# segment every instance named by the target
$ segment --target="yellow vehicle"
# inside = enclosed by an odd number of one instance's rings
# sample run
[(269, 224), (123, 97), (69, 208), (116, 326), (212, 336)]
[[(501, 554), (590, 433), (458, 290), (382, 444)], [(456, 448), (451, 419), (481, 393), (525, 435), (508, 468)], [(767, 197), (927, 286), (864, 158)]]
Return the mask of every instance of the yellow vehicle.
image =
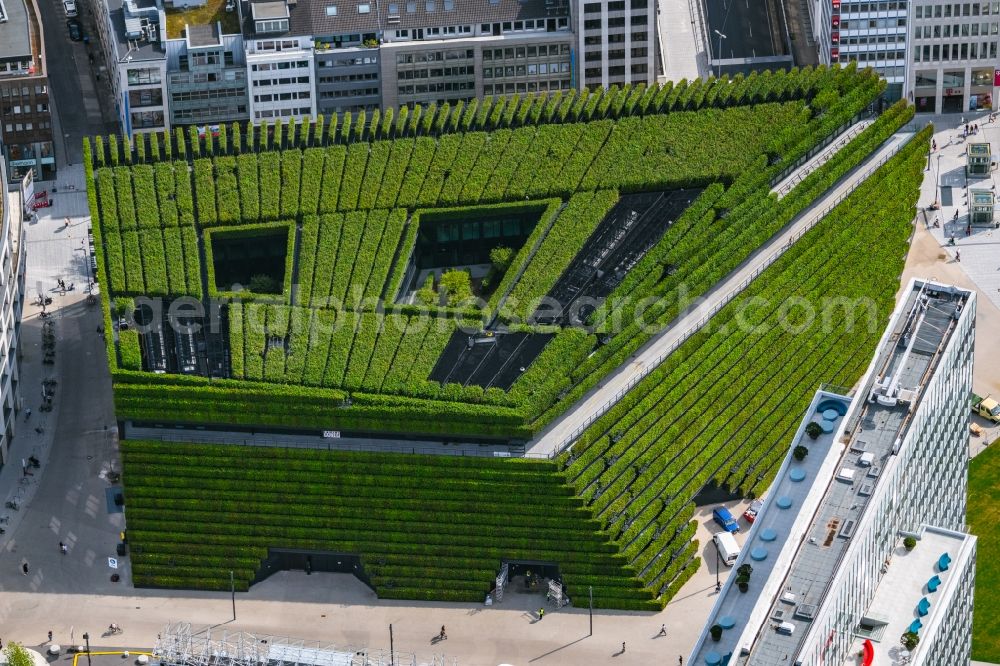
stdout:
[(995, 423), (1000, 423), (1000, 405), (996, 400), (991, 398), (989, 394), (985, 397), (981, 397), (972, 392), (971, 397), (971, 408), (973, 412)]

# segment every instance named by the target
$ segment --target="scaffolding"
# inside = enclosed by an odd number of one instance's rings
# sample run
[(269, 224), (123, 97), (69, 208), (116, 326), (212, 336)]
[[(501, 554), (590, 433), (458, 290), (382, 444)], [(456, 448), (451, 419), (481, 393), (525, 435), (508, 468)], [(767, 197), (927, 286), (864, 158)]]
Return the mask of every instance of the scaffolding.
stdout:
[(443, 655), (433, 655), (427, 658), (421, 658), (411, 653), (337, 645), (316, 641), (238, 631), (213, 631), (212, 626), (196, 629), (189, 623), (171, 623), (158, 635), (153, 652), (154, 663), (160, 666), (458, 666), (457, 660)]

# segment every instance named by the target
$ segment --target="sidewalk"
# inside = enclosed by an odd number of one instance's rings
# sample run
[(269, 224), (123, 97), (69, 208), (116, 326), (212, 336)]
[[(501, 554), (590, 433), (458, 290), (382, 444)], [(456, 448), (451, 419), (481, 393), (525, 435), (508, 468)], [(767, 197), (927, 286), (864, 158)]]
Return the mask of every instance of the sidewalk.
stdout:
[[(968, 220), (967, 188), (978, 188), (996, 191), (998, 175), (995, 171), (988, 178), (970, 179), (965, 176), (966, 148), (969, 143), (989, 142), (994, 152), (994, 161), (1000, 146), (1000, 122), (988, 124), (988, 114), (952, 114), (941, 116), (921, 116), (920, 120), (931, 120), (935, 125), (935, 139), (939, 150), (932, 153), (922, 186), (919, 201), (918, 223), (923, 223), (938, 244), (953, 259), (961, 252), (960, 267), (980, 291), (983, 300), (989, 300), (1000, 309), (1000, 232), (997, 228), (973, 227), (971, 234), (966, 235)], [(966, 122), (980, 124), (980, 133), (965, 138), (959, 126), (963, 117)], [(940, 198), (943, 204), (940, 210), (927, 212), (926, 207)], [(955, 247), (947, 246), (949, 237), (955, 237)], [(934, 218), (939, 218), (940, 228), (933, 228)], [(956, 211), (960, 217), (953, 222)], [(983, 363), (977, 357), (977, 367)], [(1000, 220), (1000, 212), (995, 219)]]
[(560, 450), (567, 439), (578, 436), (582, 429), (606, 411), (609, 405), (621, 398), (624, 393), (662, 361), (664, 354), (675, 348), (709, 320), (711, 315), (742, 291), (775, 257), (789, 247), (805, 229), (810, 227), (826, 214), (826, 209), (868, 176), (868, 171), (881, 160), (891, 154), (910, 138), (913, 133), (897, 133), (882, 147), (776, 235), (765, 245), (759, 248), (735, 270), (709, 290), (698, 302), (696, 307), (683, 314), (655, 337), (644, 345), (632, 359), (607, 376), (594, 388), (562, 415), (547, 426), (527, 447), (528, 453), (534, 455), (549, 455)]

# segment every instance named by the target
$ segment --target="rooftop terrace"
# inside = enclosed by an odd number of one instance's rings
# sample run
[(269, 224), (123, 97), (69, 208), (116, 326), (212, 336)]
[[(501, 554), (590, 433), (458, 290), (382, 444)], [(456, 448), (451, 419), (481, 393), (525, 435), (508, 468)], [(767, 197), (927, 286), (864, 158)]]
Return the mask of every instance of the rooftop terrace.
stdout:
[(108, 0), (108, 9), (114, 36), (117, 41), (117, 57), (123, 61), (138, 61), (161, 60), (165, 58), (165, 50), (160, 41), (162, 36), (159, 32), (159, 11), (156, 0)]
[[(927, 638), (927, 631), (921, 629), (938, 625), (949, 605), (946, 601), (958, 586), (963, 568), (960, 564), (972, 555), (976, 536), (939, 528), (924, 526), (920, 532), (917, 546), (911, 551), (907, 551), (900, 537), (885, 575), (880, 581), (871, 604), (861, 622), (864, 628), (851, 649), (852, 654), (865, 650), (865, 642), (869, 643), (868, 649), (874, 654), (873, 664), (889, 664), (906, 663), (907, 658), (914, 657), (899, 644), (899, 636), (913, 628), (923, 638)], [(914, 652), (919, 653), (919, 645)]]
[[(967, 294), (959, 289), (915, 281), (899, 306), (891, 331), (879, 346), (872, 369), (848, 410), (846, 398), (818, 391), (791, 445), (806, 444), (811, 452), (801, 463), (789, 456), (779, 472), (736, 566), (749, 562), (753, 568), (750, 594), (743, 594), (726, 585), (707, 626), (718, 623), (725, 629), (720, 642), (702, 640), (693, 656), (694, 664), (718, 664), (735, 655), (740, 665), (767, 666), (794, 661), (802, 647), (812, 621), (824, 601), (830, 585), (886, 465), (906, 435), (912, 410), (937, 364), (937, 352), (947, 344)], [(822, 434), (814, 441), (803, 434), (809, 420), (821, 424)], [(777, 623), (787, 623), (788, 632), (772, 630)], [(771, 599), (770, 605), (757, 604), (758, 599)]]
[(29, 23), (25, 0), (0, 0), (0, 14), (4, 19), (0, 24), (0, 59), (31, 56)]

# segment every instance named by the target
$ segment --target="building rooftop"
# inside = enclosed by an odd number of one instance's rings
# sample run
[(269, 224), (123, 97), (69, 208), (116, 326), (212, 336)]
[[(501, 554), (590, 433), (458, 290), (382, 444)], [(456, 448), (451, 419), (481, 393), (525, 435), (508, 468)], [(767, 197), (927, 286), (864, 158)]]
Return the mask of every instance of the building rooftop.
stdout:
[(993, 205), (995, 196), (993, 191), (982, 189), (970, 189), (971, 201), (972, 205)]
[[(816, 395), (791, 445), (806, 445), (810, 452), (801, 463), (788, 455), (771, 488), (735, 567), (748, 562), (753, 568), (749, 594), (740, 593), (730, 581), (723, 590), (705, 629), (718, 622), (725, 630), (719, 643), (702, 638), (696, 648), (693, 664), (721, 663), (729, 654), (732, 664), (759, 666), (794, 663), (830, 585), (886, 465), (893, 464), (907, 432), (911, 414), (938, 362), (938, 353), (950, 340), (956, 321), (970, 293), (930, 282), (912, 281), (876, 353), (864, 383), (847, 408), (847, 397), (820, 391)], [(820, 425), (821, 435), (813, 441), (804, 432), (810, 420)], [(773, 629), (783, 623), (782, 633)]]
[(924, 526), (919, 533), (917, 545), (912, 551), (907, 551), (900, 538), (876, 590), (872, 602), (861, 621), (862, 629), (851, 649), (852, 653), (862, 652), (867, 640), (874, 655), (874, 664), (890, 664), (904, 661), (909, 655), (900, 644), (899, 639), (905, 632), (915, 628), (922, 639), (928, 638), (929, 632), (942, 620), (944, 609), (951, 605), (945, 602), (959, 585), (965, 562), (973, 555), (976, 536), (935, 527)]
[(204, 4), (194, 7), (169, 7), (164, 10), (166, 21), (167, 37), (173, 39), (185, 37), (184, 31), (187, 26), (210, 26), (214, 28), (221, 23), (222, 34), (237, 34), (241, 33), (239, 14), (235, 6), (233, 11), (226, 11), (226, 0), (205, 0)]
[[(749, 593), (739, 592), (732, 574), (722, 591), (706, 626), (717, 624), (724, 627), (723, 637), (719, 642), (703, 641), (692, 657), (691, 664), (706, 664), (723, 655), (738, 653), (740, 636), (746, 628), (766, 621), (766, 617), (753, 615), (759, 599), (777, 594), (780, 573), (788, 567), (795, 544), (801, 542), (809, 526), (809, 513), (803, 507), (816, 506), (822, 497), (824, 485), (815, 481), (828, 478), (839, 460), (843, 450), (836, 442), (838, 432), (852, 400), (846, 396), (822, 390), (815, 395), (790, 446), (806, 445), (810, 453), (801, 461), (797, 461), (789, 454), (772, 484), (743, 547), (734, 569), (748, 562), (753, 568)], [(813, 421), (823, 424), (823, 430), (815, 440), (804, 433), (806, 425)]]
[(970, 143), (967, 147), (967, 154), (970, 156), (989, 157), (991, 153), (990, 143), (986, 142), (981, 143)]
[(20, 59), (32, 57), (28, 11), (24, 0), (0, 0), (0, 17), (6, 17), (4, 21), (0, 22), (0, 59)]
[(161, 60), (165, 58), (165, 50), (160, 42), (164, 36), (160, 34), (159, 11), (155, 0), (107, 0), (109, 14), (117, 44), (117, 56), (119, 61), (140, 61)]
[[(373, 33), (388, 30), (512, 21), (553, 17), (565, 17), (569, 15), (568, 0), (389, 0), (300, 0), (288, 7), (290, 22), (289, 35), (314, 35), (320, 38), (342, 35)], [(261, 18), (258, 5), (285, 4), (280, 0), (257, 0), (252, 3), (254, 16)]]
[(218, 28), (218, 24), (212, 23), (213, 24), (192, 25), (188, 25), (186, 29), (186, 37), (189, 48), (194, 48), (218, 45), (222, 44)]
[[(744, 663), (756, 666), (772, 666), (799, 652), (806, 637), (812, 618), (825, 599), (828, 588), (878, 481), (882, 469), (903, 440), (910, 422), (911, 405), (917, 402), (938, 361), (937, 352), (947, 344), (967, 292), (948, 287), (938, 291), (932, 284), (918, 283), (903, 297), (893, 329), (877, 350), (873, 372), (855, 399), (851, 417), (845, 425), (850, 438), (812, 520), (807, 540), (800, 545), (780, 587), (796, 593), (794, 613), (781, 613), (781, 620), (796, 626), (790, 633), (773, 631), (766, 622), (760, 628), (750, 654)], [(788, 604), (777, 597), (771, 605), (771, 619), (779, 611), (787, 610)]]

